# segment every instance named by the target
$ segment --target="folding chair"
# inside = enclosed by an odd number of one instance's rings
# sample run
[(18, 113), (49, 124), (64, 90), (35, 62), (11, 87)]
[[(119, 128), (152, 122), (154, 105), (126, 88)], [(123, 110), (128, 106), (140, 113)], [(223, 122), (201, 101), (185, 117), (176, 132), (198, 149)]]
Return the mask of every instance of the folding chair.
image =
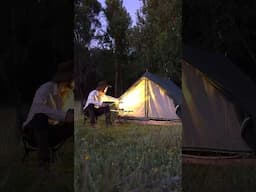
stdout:
[[(23, 162), (28, 158), (30, 153), (34, 151), (38, 151), (39, 149), (32, 137), (27, 134), (23, 129), (22, 125), (25, 120), (26, 120), (29, 109), (28, 107), (23, 106), (19, 108), (18, 115), (18, 124), (21, 137), (21, 139), (24, 149), (24, 154), (22, 160)], [(65, 142), (65, 140), (64, 140), (56, 145), (50, 147), (51, 155), (51, 160), (54, 161), (56, 160), (56, 153), (61, 147)]]

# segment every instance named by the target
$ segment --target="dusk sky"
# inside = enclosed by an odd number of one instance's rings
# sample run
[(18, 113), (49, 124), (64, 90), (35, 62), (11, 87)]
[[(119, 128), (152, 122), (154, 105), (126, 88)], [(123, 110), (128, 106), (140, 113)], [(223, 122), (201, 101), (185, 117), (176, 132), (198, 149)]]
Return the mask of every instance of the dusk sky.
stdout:
[[(138, 0), (123, 0), (123, 4), (125, 8), (126, 8), (130, 15), (131, 16), (133, 25), (137, 24), (136, 23), (136, 11), (142, 6), (142, 2)], [(105, 6), (105, 0), (98, 0), (103, 6), (104, 8)]]

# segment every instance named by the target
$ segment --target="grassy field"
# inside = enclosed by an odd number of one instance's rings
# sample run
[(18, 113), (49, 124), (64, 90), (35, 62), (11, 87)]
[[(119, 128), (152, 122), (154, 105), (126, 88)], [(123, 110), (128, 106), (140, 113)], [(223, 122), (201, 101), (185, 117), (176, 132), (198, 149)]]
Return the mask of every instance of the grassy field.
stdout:
[(246, 191), (247, 192), (256, 192), (256, 166), (254, 165), (242, 164), (238, 165), (187, 165), (182, 165), (182, 186), (184, 192), (225, 192), (229, 191), (236, 192)]
[(165, 126), (160, 126), (140, 125), (129, 123), (124, 123), (105, 128), (103, 119), (99, 119), (97, 126), (95, 129), (89, 127), (88, 124), (83, 125), (83, 120), (78, 118), (76, 122), (75, 137), (75, 191), (98, 192), (124, 192), (128, 191), (133, 192), (144, 192), (151, 191), (155, 192), (170, 191), (181, 191), (181, 140), (181, 125)]

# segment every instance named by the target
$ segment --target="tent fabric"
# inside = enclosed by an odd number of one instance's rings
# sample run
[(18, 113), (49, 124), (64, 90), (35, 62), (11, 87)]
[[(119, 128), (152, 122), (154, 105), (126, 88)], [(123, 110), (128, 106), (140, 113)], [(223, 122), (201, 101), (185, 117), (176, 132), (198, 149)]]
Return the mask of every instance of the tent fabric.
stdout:
[[(242, 122), (244, 118), (249, 115), (254, 122), (256, 118), (256, 87), (252, 80), (237, 67), (225, 56), (218, 54), (212, 54), (202, 50), (185, 46), (183, 49), (182, 70), (182, 80), (183, 102), (182, 106), (183, 138), (183, 148), (211, 149), (235, 151), (252, 151), (248, 144), (249, 144), (248, 140), (244, 140), (241, 135), (242, 131)], [(256, 138), (256, 133), (254, 136), (249, 136)]]
[(176, 105), (181, 105), (182, 101), (182, 94), (181, 90), (175, 83), (168, 79), (162, 78), (151, 73), (147, 72), (145, 72), (143, 76), (154, 82), (160, 86), (165, 90), (166, 90), (170, 98), (174, 98), (173, 99)]
[(237, 110), (234, 104), (228, 101), (224, 95), (220, 94), (219, 90), (210, 83), (205, 75), (187, 63), (183, 62), (182, 67), (182, 88), (184, 96), (184, 102), (182, 105), (182, 112), (184, 115), (182, 116), (183, 130), (183, 149), (197, 149), (202, 148), (214, 150), (217, 149), (223, 151), (249, 151), (251, 150), (241, 137), (241, 123), (238, 117)]
[(172, 120), (179, 119), (179, 118), (176, 113), (175, 105), (173, 99), (169, 99), (171, 98), (167, 95), (165, 90), (156, 84), (152, 81), (149, 81), (148, 84), (149, 97), (148, 106), (149, 107), (148, 114), (147, 114), (150, 119), (170, 119)]
[(184, 46), (183, 51), (183, 59), (197, 69), (206, 75), (213, 85), (223, 94), (230, 100), (234, 103), (238, 105), (242, 110), (249, 113), (256, 118), (256, 86), (252, 80), (237, 67), (226, 57), (222, 55), (217, 53), (215, 54), (209, 53), (206, 51), (195, 48), (192, 48), (188, 46)]
[[(119, 108), (124, 110), (119, 113), (120, 116), (130, 117), (144, 119), (167, 120), (180, 120), (176, 113), (176, 109), (175, 108), (177, 104), (181, 104), (181, 90), (173, 83), (169, 79), (160, 78), (148, 72), (147, 72), (133, 85), (119, 98), (120, 100)], [(175, 98), (170, 97), (170, 95), (174, 96)]]

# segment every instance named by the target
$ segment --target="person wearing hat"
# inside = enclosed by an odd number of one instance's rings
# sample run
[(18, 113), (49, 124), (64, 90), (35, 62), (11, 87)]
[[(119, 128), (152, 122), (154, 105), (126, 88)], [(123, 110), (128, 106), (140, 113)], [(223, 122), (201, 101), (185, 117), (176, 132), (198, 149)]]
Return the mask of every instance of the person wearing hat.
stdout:
[[(32, 104), (29, 111), (27, 118), (23, 125), (24, 132), (34, 141), (39, 150), (38, 156), (41, 164), (48, 163), (50, 162), (50, 147), (54, 146), (72, 136), (74, 131), (74, 106), (68, 106), (66, 102), (67, 100), (71, 101), (66, 97), (72, 97), (74, 88), (73, 67), (73, 61), (70, 61), (59, 64), (57, 72), (51, 81), (45, 83), (38, 88), (35, 93)], [(64, 105), (67, 110), (62, 109)]]
[(108, 88), (111, 87), (105, 80), (99, 82), (95, 90), (92, 90), (89, 94), (86, 102), (84, 106), (83, 107), (84, 114), (89, 117), (90, 121), (92, 127), (95, 127), (96, 119), (99, 116), (103, 114), (105, 114), (105, 118), (106, 126), (108, 126), (112, 124), (111, 121), (111, 116), (110, 109), (109, 105), (103, 102), (102, 99), (106, 94)]

